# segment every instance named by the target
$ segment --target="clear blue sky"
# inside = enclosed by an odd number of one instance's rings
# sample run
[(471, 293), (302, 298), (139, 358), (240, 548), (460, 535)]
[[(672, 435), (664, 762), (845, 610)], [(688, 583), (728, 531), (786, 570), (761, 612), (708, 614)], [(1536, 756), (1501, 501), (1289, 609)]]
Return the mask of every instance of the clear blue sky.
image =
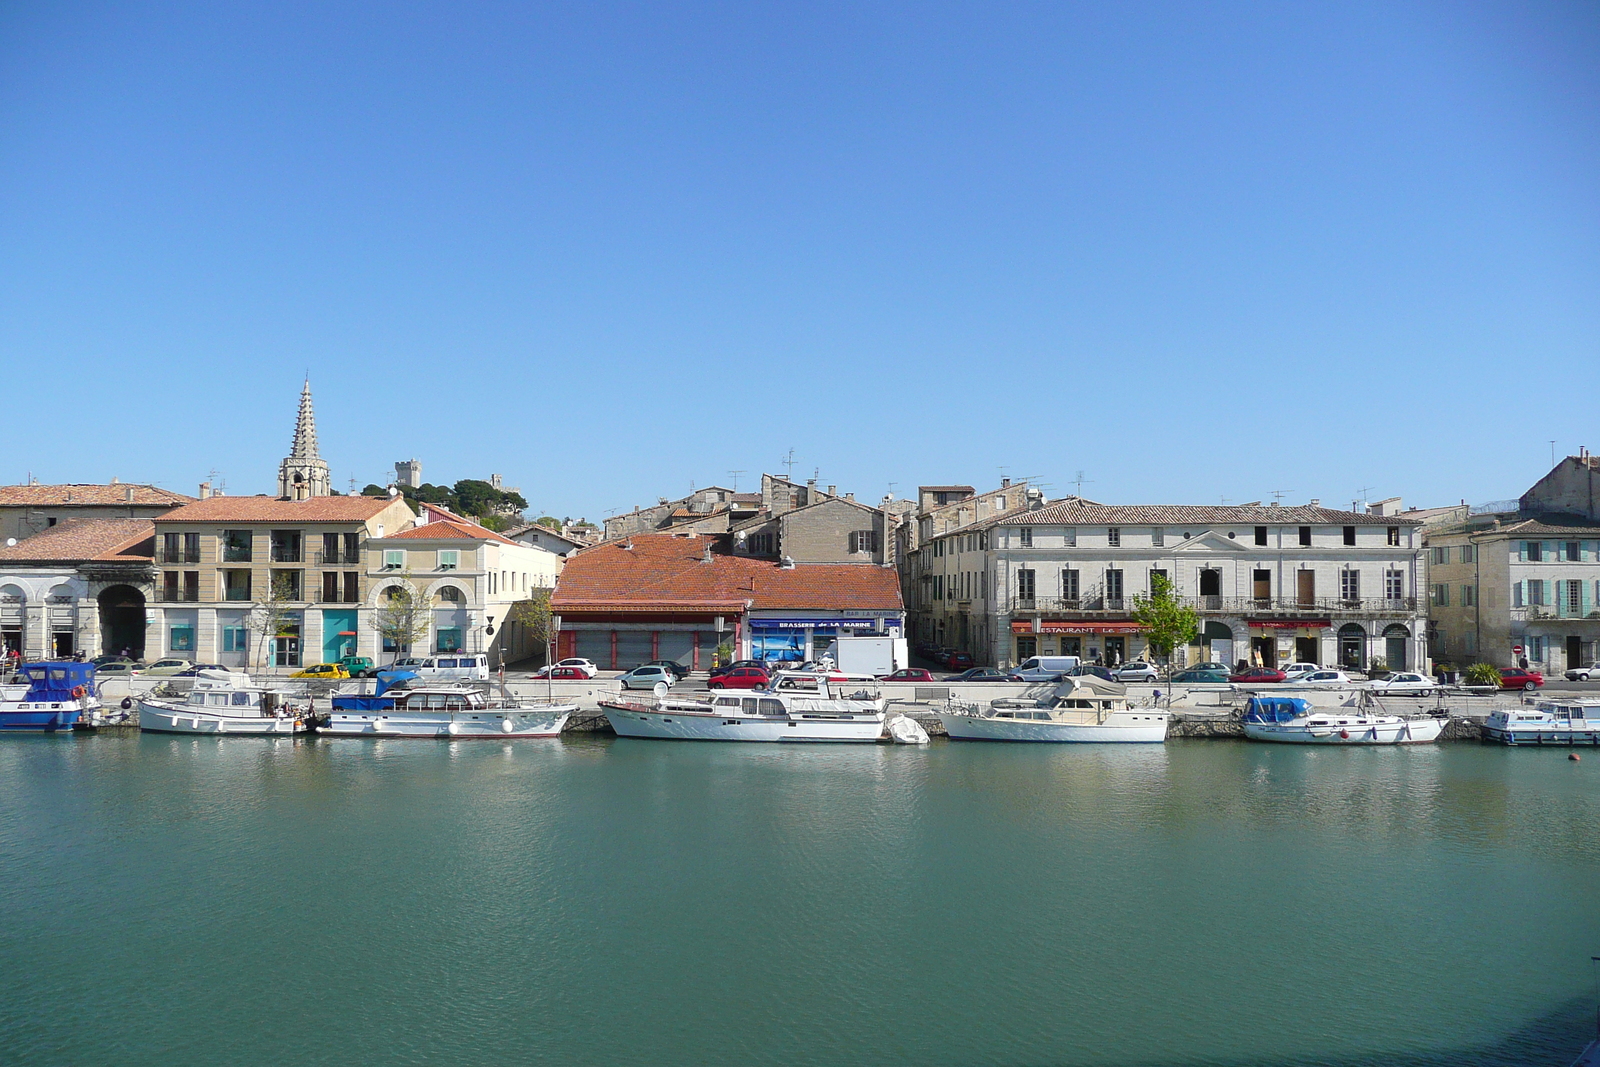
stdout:
[(795, 470), (869, 499), (927, 484), (1037, 475), (1059, 496), (1083, 469), (1086, 495), (1115, 502), (1351, 500), (1361, 489), (1423, 505), (1518, 495), (1561, 453), (1600, 442), (1600, 5), (1593, 3), (777, 4), (11, 3), (0, 6), (0, 361), (7, 404), (0, 481), (148, 480), (188, 492), (214, 468), (234, 493), (271, 491), (307, 368), (335, 485), (387, 480), (395, 460), (418, 456), (432, 482), (501, 472), (538, 510), (589, 518), (745, 472), (743, 487), (794, 450)]

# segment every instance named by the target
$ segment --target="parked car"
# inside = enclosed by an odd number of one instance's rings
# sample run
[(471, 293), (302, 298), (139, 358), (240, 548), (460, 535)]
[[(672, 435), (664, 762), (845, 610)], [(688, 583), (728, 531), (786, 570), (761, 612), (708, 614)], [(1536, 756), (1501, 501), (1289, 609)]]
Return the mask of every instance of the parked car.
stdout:
[(1600, 663), (1591, 663), (1586, 666), (1570, 668), (1564, 672), (1564, 678), (1569, 681), (1588, 681), (1594, 676), (1600, 676)]
[(658, 684), (664, 684), (670, 687), (676, 683), (677, 678), (674, 673), (662, 666), (646, 664), (638, 666), (622, 674), (618, 680), (623, 689), (651, 689)]
[(1501, 676), (1500, 689), (1515, 689), (1519, 688), (1528, 691), (1533, 691), (1544, 684), (1544, 678), (1540, 672), (1514, 667), (1501, 670)]
[(415, 665), (406, 668), (424, 679), (487, 680), (489, 676), (486, 654), (464, 655), (456, 653), (421, 658)]
[(712, 689), (730, 688), (735, 689), (755, 689), (766, 688), (770, 683), (771, 675), (761, 666), (741, 666), (732, 668), (725, 673), (709, 680), (708, 687)]
[(1372, 692), (1385, 695), (1428, 695), (1437, 691), (1438, 685), (1435, 680), (1419, 673), (1409, 672), (1398, 672), (1390, 674), (1387, 678), (1371, 681), (1368, 687)]
[(930, 671), (922, 668), (902, 668), (891, 673), (876, 676), (877, 680), (903, 682), (931, 682), (936, 680)]
[(168, 658), (154, 661), (140, 671), (144, 676), (159, 677), (175, 675), (191, 667), (193, 662), (187, 660), (174, 658)]
[(1322, 669), (1318, 664), (1303, 662), (1296, 662), (1284, 665), (1280, 668), (1288, 680), (1294, 680), (1297, 675), (1305, 675)]
[(1191, 665), (1185, 669), (1191, 670), (1210, 671), (1219, 671), (1225, 674), (1232, 674), (1233, 670), (1229, 665), (1214, 661), (1207, 662)]
[(965, 652), (954, 652), (944, 660), (944, 666), (951, 670), (964, 670), (973, 667), (975, 663), (973, 656)]
[(680, 681), (690, 673), (689, 668), (674, 660), (653, 660), (644, 665), (663, 667), (674, 674), (674, 675)]
[(557, 661), (553, 666), (570, 667), (579, 667), (588, 671), (591, 678), (599, 673), (599, 667), (592, 661), (579, 657), (569, 657)]
[(1317, 670), (1305, 673), (1297, 673), (1294, 677), (1286, 676), (1285, 681), (1291, 681), (1298, 684), (1321, 685), (1348, 685), (1354, 682), (1345, 672), (1338, 670)]
[(88, 661), (98, 669), (108, 664), (122, 662), (130, 664), (135, 664), (138, 662), (130, 657), (117, 654), (106, 654), (94, 658)]
[(1002, 682), (1008, 680), (1005, 673), (992, 668), (973, 668), (956, 675), (949, 676), (943, 680), (955, 682)]
[(380, 669), (382, 670), (412, 670), (422, 665), (425, 661), (423, 657), (404, 657), (395, 660), (390, 664)]
[(563, 665), (559, 663), (542, 667), (529, 676), (534, 679), (552, 678), (557, 679), (573, 679), (586, 680), (594, 677), (595, 673), (586, 667), (575, 665)]
[(1143, 661), (1132, 661), (1113, 670), (1114, 679), (1121, 682), (1142, 682), (1149, 683), (1159, 681), (1160, 671), (1152, 665)]
[(175, 678), (193, 678), (198, 677), (202, 671), (228, 671), (229, 667), (219, 664), (195, 664), (188, 669), (171, 676)]
[(1179, 672), (1170, 679), (1171, 683), (1178, 684), (1227, 683), (1229, 679), (1229, 672), (1225, 670), (1191, 668)]
[(1065, 672), (1064, 676), (1091, 677), (1096, 677), (1106, 681), (1117, 681), (1112, 668), (1095, 664), (1080, 664)]
[(342, 657), (338, 663), (344, 667), (351, 678), (362, 678), (374, 676), (378, 669), (371, 658), (351, 655)]
[(350, 677), (348, 671), (339, 663), (321, 663), (305, 667), (301, 670), (291, 674), (290, 678), (335, 679), (345, 679)]
[(96, 679), (103, 680), (110, 678), (129, 678), (139, 673), (136, 664), (132, 661), (120, 659), (96, 666)]
[(751, 659), (744, 659), (735, 661), (723, 666), (712, 668), (709, 673), (709, 678), (716, 678), (728, 674), (737, 669), (752, 668), (766, 669), (764, 661)]
[(1250, 669), (1230, 676), (1229, 681), (1235, 683), (1280, 683), (1285, 681), (1285, 673), (1271, 668), (1260, 667)]

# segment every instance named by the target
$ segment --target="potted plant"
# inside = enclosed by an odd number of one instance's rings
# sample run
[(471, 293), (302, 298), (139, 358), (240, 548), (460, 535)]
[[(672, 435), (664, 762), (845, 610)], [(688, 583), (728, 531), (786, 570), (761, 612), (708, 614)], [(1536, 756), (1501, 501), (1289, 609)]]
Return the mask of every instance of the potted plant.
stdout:
[(1376, 679), (1386, 678), (1390, 672), (1387, 667), (1386, 659), (1382, 657), (1373, 657), (1370, 662), (1367, 672), (1369, 678)]
[(725, 642), (715, 648), (713, 659), (713, 667), (721, 667), (732, 661), (732, 647), (731, 643)]
[(1468, 667), (1466, 673), (1466, 681), (1468, 688), (1488, 691), (1497, 690), (1501, 683), (1501, 675), (1499, 669), (1492, 664), (1484, 662), (1475, 662)]

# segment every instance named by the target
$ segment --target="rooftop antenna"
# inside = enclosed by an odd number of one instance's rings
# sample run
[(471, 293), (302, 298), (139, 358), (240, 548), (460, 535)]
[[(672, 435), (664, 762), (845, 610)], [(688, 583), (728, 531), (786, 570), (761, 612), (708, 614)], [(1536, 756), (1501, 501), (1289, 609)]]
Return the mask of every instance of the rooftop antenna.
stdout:
[(782, 461), (785, 466), (787, 471), (786, 480), (793, 482), (792, 474), (792, 470), (794, 463), (794, 448), (791, 447), (788, 451), (786, 458)]
[(1555, 447), (1556, 443), (1555, 439), (1550, 441), (1551, 451), (1551, 466), (1555, 467)]
[(1229, 498), (1224, 495), (1219, 495), (1219, 503), (1225, 507), (1229, 502)]
[(731, 470), (727, 472), (733, 477), (733, 490), (736, 494), (738, 491), (738, 481), (739, 475), (748, 472), (744, 470)]
[(1297, 491), (1293, 490), (1273, 490), (1270, 494), (1274, 499), (1274, 504), (1280, 504), (1283, 497)]
[(1085, 477), (1085, 471), (1079, 469), (1074, 480), (1075, 487), (1075, 495), (1082, 499), (1082, 487), (1086, 484), (1093, 484), (1093, 480), (1087, 480)]
[(1359, 498), (1359, 502), (1364, 505), (1368, 503), (1368, 495), (1373, 487), (1368, 486), (1366, 487), (1362, 487), (1358, 490)]

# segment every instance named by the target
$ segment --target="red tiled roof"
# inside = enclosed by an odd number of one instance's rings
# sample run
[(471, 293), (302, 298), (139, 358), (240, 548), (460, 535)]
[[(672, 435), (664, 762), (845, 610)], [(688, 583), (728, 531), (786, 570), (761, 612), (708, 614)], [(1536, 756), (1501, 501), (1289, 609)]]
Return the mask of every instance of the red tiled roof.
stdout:
[(327, 496), (295, 501), (262, 495), (243, 497), (219, 496), (189, 504), (156, 518), (161, 523), (199, 523), (222, 522), (257, 523), (264, 522), (354, 522), (370, 520), (400, 498), (359, 496)]
[(151, 519), (67, 519), (11, 547), (0, 547), (0, 561), (75, 562), (90, 560), (152, 560), (154, 551), (154, 526)]
[[(110, 484), (10, 485), (0, 486), (0, 506), (60, 507), (65, 506), (177, 506), (193, 502), (195, 498), (152, 486), (127, 483)], [(133, 500), (128, 499), (129, 490), (133, 491)]]
[[(754, 609), (904, 610), (896, 570), (868, 564), (799, 564), (786, 569), (770, 560), (727, 555), (724, 538), (646, 533), (585, 548), (568, 557), (551, 602), (554, 610), (669, 610), (665, 604), (716, 604), (721, 611), (749, 602)], [(704, 560), (707, 546), (712, 546), (710, 562)]]
[(1108, 505), (1070, 497), (1031, 511), (1014, 509), (998, 520), (1000, 525), (1036, 525), (1053, 524), (1092, 525), (1175, 524), (1251, 524), (1420, 525), (1419, 521), (1398, 516), (1384, 516), (1305, 505), (1274, 506), (1252, 505), (1215, 506), (1207, 505)]
[(465, 539), (494, 541), (502, 544), (513, 545), (517, 543), (497, 533), (463, 518), (439, 518), (420, 526), (416, 526), (394, 535), (389, 539)]

